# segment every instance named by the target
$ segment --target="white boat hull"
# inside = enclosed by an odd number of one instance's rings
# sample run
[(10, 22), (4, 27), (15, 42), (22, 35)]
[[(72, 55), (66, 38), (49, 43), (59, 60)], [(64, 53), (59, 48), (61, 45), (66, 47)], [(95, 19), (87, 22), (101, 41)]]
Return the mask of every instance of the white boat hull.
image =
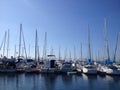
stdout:
[(101, 66), (101, 71), (106, 73), (108, 75), (120, 75), (120, 69), (113, 69), (106, 66)]
[(82, 72), (85, 74), (97, 74), (97, 68), (96, 67), (91, 65), (91, 67), (89, 64), (88, 66), (85, 66), (82, 68)]

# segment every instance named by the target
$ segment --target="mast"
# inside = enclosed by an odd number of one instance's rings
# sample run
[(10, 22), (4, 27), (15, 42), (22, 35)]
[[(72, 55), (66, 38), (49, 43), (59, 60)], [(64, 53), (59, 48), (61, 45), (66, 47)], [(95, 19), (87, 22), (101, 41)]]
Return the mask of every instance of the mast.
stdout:
[(44, 44), (43, 53), (43, 57), (46, 61), (46, 54), (47, 42), (47, 32), (45, 32), (45, 37)]
[(99, 56), (99, 49), (98, 52), (98, 61), (100, 59)]
[(82, 42), (81, 44), (81, 62), (82, 60)]
[[(109, 51), (108, 41), (107, 36), (106, 23), (106, 18), (104, 18), (104, 33), (105, 37), (104, 35), (105, 41), (105, 49), (107, 52), (106, 51), (107, 55), (107, 59), (110, 60)], [(105, 53), (105, 55), (106, 55), (106, 54)]]
[(30, 59), (30, 46), (29, 44), (28, 56)]
[(7, 57), (8, 59), (8, 55), (9, 47), (9, 28), (8, 30), (8, 34), (7, 45)]
[(38, 47), (38, 62), (40, 62), (40, 57), (39, 46)]
[(16, 57), (16, 46), (15, 44), (14, 56), (15, 59)]
[(53, 47), (51, 45), (51, 49), (50, 54), (53, 55)]
[(66, 47), (64, 54), (64, 60), (67, 60), (67, 49)]
[(76, 47), (74, 45), (74, 60), (76, 60)]
[(98, 60), (98, 58), (97, 53), (96, 53), (93, 58), (93, 59), (96, 63)]
[(37, 61), (37, 30), (36, 28), (36, 32), (35, 41), (35, 61)]
[(69, 59), (72, 60), (71, 55), (71, 51), (69, 49)]
[(60, 51), (61, 47), (59, 45), (59, 60), (61, 60), (61, 49)]
[(4, 56), (5, 50), (6, 38), (7, 32), (5, 31), (4, 41), (3, 52), (3, 58)]
[(22, 28), (22, 24), (21, 26), (21, 32), (23, 37), (23, 41), (25, 53), (26, 58), (27, 60), (27, 54), (25, 41), (24, 34)]
[(0, 52), (4, 43), (4, 36), (0, 47)]
[(19, 43), (19, 56), (18, 57), (22, 56), (21, 55), (21, 36), (22, 28), (22, 24), (20, 24), (20, 30)]
[(90, 61), (91, 59), (91, 54), (90, 41), (90, 34), (89, 23), (88, 26), (88, 45), (89, 57)]
[(22, 51), (21, 56), (24, 56), (24, 47), (22, 47)]
[(114, 58), (114, 63), (116, 60), (116, 54), (118, 46), (118, 41), (120, 33), (120, 31), (117, 36), (117, 40), (115, 49)]

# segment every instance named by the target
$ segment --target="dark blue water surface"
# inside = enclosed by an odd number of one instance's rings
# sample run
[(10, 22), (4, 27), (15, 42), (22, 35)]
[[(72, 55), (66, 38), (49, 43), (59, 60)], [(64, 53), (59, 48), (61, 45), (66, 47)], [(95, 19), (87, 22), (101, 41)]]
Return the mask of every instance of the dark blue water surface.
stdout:
[(120, 90), (120, 76), (103, 76), (105, 77), (97, 76), (87, 76), (83, 74), (84, 75), (56, 75), (48, 74), (50, 75), (42, 74), (0, 74), (0, 90)]

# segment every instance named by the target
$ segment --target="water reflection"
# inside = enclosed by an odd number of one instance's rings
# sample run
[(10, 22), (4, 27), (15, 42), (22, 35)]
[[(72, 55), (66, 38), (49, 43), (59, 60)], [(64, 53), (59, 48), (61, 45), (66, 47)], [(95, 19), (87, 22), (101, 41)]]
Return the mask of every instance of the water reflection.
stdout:
[(107, 89), (112, 90), (120, 90), (120, 77), (118, 76), (112, 76), (106, 75), (106, 79), (107, 87), (106, 85)]
[(82, 74), (83, 78), (84, 81), (85, 79), (86, 83), (85, 82), (86, 86), (86, 90), (92, 90), (97, 89), (96, 86), (97, 86), (96, 82), (97, 84), (97, 75), (88, 75)]
[(21, 88), (25, 83), (25, 75), (23, 74), (16, 74), (16, 90), (21, 90)]
[(82, 74), (84, 80), (88, 81), (89, 80), (96, 80), (97, 79), (97, 75), (90, 75)]
[(53, 74), (41, 74), (41, 78), (42, 78), (44, 82), (43, 83), (43, 87), (41, 87), (45, 89), (43, 90), (55, 90), (55, 87), (57, 75)]
[(73, 90), (103, 90), (101, 89), (106, 90), (120, 90), (120, 76), (110, 76), (106, 75), (105, 77), (96, 76), (92, 76), (83, 74), (82, 76), (72, 75), (60, 75), (48, 74), (50, 75), (44, 74), (0, 74), (0, 90), (68, 90), (66, 89)]
[(112, 76), (106, 75), (106, 81), (113, 82), (114, 80), (114, 78)]
[(0, 90), (10, 90), (8, 89), (13, 88), (13, 90), (16, 90), (15, 84), (16, 85), (15, 81), (16, 77), (16, 74), (0, 74), (0, 83), (1, 89)]
[(72, 82), (72, 75), (61, 75), (63, 83), (66, 85), (70, 85)]
[(40, 84), (41, 84), (39, 74), (25, 74), (25, 84), (24, 88), (27, 88), (29, 90), (37, 90), (41, 89)]

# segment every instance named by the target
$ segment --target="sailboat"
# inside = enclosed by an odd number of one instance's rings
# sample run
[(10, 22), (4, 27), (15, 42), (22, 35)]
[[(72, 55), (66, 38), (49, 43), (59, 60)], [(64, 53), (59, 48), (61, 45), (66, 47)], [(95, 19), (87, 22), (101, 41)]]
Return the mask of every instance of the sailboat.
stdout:
[(44, 47), (43, 48), (43, 61), (44, 65), (41, 67), (41, 71), (39, 72), (44, 73), (48, 73), (49, 66), (49, 62), (46, 57), (46, 52), (47, 40), (47, 32), (45, 32)]
[(57, 73), (55, 74), (60, 73), (60, 69), (59, 71), (58, 67), (59, 69), (58, 62), (56, 62), (56, 57), (53, 53), (53, 49), (51, 47), (51, 53), (48, 55), (46, 55), (46, 51), (47, 41), (47, 32), (45, 32), (45, 36), (44, 45), (43, 55), (44, 59), (44, 66), (42, 67), (40, 72), (43, 73)]
[(94, 66), (94, 64), (91, 60), (91, 56), (90, 43), (90, 35), (89, 24), (88, 27), (88, 46), (89, 56), (87, 64), (83, 66), (82, 71), (84, 74), (90, 74), (92, 75), (95, 74), (93, 75), (97, 74), (97, 68), (95, 64)]
[[(23, 35), (22, 24), (20, 24), (20, 36), (19, 36), (19, 54), (17, 58), (17, 62), (16, 62), (16, 71), (17, 71), (17, 73), (22, 73), (25, 72), (25, 68), (26, 68), (26, 60), (27, 60), (26, 46), (25, 45), (24, 35)], [(26, 58), (24, 58), (24, 56), (21, 56), (21, 39), (22, 39), (22, 36), (23, 36), (23, 43), (24, 43), (25, 55), (26, 55)], [(15, 46), (15, 54), (16, 54), (16, 46)], [(16, 57), (13, 57), (16, 58)], [(16, 55), (15, 56), (16, 56)]]
[(82, 72), (82, 64), (83, 66), (82, 61), (82, 42), (81, 45), (81, 51), (80, 49), (81, 53), (80, 51), (81, 54), (80, 61), (77, 61), (76, 64), (76, 69), (78, 74), (81, 74)]
[[(104, 20), (104, 26), (105, 40), (105, 49), (107, 52), (107, 59), (105, 59), (105, 65), (99, 65), (98, 68), (98, 72), (103, 74), (112, 75), (120, 75), (120, 69), (118, 67), (114, 66), (115, 60), (111, 61), (110, 58), (109, 53), (109, 49), (107, 37), (106, 33), (107, 35), (106, 28), (106, 17)], [(115, 51), (116, 51), (116, 50), (115, 49)]]
[(116, 55), (118, 47), (119, 40), (120, 34), (120, 32), (119, 32), (117, 37), (116, 48), (115, 46), (114, 58), (114, 66), (115, 66), (120, 69), (120, 62), (116, 61)]
[[(74, 63), (72, 60), (71, 56), (71, 52), (69, 52), (70, 56), (70, 59), (69, 57), (70, 60), (67, 60), (66, 56), (67, 58), (67, 48), (65, 51), (65, 56), (64, 60), (66, 60), (62, 63), (61, 72), (61, 73), (68, 74), (76, 74), (76, 72), (75, 68), (76, 70), (75, 65), (75, 61)], [(74, 61), (76, 60), (76, 54), (75, 45), (74, 48)]]
[[(6, 31), (5, 33), (4, 39), (3, 42), (4, 40), (3, 45), (4, 43), (3, 48), (3, 55), (2, 62), (1, 65), (2, 63), (0, 70), (0, 72), (5, 73), (11, 73), (16, 72), (16, 68), (15, 59), (13, 57), (9, 58), (8, 57), (9, 42), (9, 29), (8, 31), (8, 35)], [(5, 51), (6, 41), (6, 37), (8, 37), (7, 42), (7, 58), (5, 55), (4, 57)]]
[(40, 71), (40, 69), (37, 59), (39, 47), (38, 49), (38, 42), (37, 29), (36, 31), (35, 44), (35, 60), (31, 59), (28, 59), (27, 62), (27, 67), (25, 71), (27, 72), (25, 73), (39, 73)]

